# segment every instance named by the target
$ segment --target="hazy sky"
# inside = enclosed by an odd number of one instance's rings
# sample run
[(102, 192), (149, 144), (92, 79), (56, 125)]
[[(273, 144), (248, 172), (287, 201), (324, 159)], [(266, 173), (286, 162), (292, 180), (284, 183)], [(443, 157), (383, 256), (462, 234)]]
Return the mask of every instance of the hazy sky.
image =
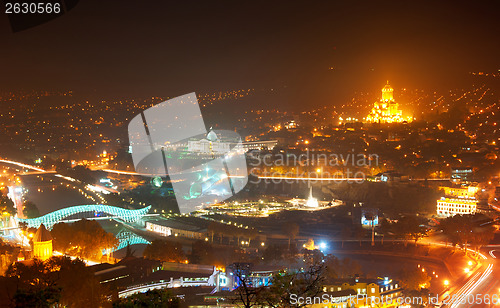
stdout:
[(353, 91), (379, 89), (388, 78), (395, 87), (447, 87), (466, 77), (469, 71), (495, 71), (499, 69), (500, 42), (499, 1), (493, 1), (197, 1), (81, 0), (76, 7), (64, 15), (45, 24), (13, 34), (4, 13), (0, 21), (1, 90), (34, 89), (71, 89), (84, 93), (116, 96), (139, 95), (163, 95), (174, 96), (193, 91), (211, 91), (242, 88), (286, 89), (288, 96), (277, 104), (303, 105), (307, 100), (326, 103)]

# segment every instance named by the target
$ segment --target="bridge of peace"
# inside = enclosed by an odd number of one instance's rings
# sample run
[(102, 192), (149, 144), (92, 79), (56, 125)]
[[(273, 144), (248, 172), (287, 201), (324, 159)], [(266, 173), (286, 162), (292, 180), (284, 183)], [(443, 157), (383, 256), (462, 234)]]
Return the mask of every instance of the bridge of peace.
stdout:
[[(51, 229), (56, 224), (60, 222), (73, 222), (83, 218), (90, 219), (116, 219), (128, 223), (137, 222), (148, 213), (151, 208), (151, 206), (133, 210), (108, 205), (96, 204), (92, 204), (88, 205), (81, 205), (73, 206), (54, 211), (45, 215), (39, 217), (28, 219), (17, 218), (18, 222), (26, 223), (29, 228), (38, 228), (43, 224), (47, 229)], [(119, 242), (118, 246), (115, 251), (124, 248), (128, 245), (141, 244), (150, 244), (150, 242), (142, 237), (132, 232), (122, 231), (115, 235)]]

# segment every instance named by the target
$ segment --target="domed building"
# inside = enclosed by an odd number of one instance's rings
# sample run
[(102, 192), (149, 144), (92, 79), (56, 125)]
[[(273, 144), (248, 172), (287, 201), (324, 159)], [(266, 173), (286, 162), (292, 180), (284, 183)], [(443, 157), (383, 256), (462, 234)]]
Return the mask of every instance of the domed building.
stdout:
[(207, 135), (206, 139), (211, 142), (215, 142), (219, 139), (216, 133), (211, 129)]
[(400, 123), (405, 121), (410, 122), (414, 119), (410, 117), (403, 118), (402, 112), (399, 108), (399, 104), (394, 100), (393, 93), (394, 89), (390, 86), (388, 80), (387, 83), (382, 89), (382, 96), (380, 101), (374, 103), (374, 106), (367, 117), (365, 119), (366, 122), (371, 123)]
[(52, 257), (53, 250), (52, 245), (52, 237), (50, 233), (42, 223), (34, 235), (33, 240), (33, 257), (42, 260), (46, 260)]
[(211, 129), (206, 136), (207, 137), (200, 140), (188, 140), (188, 151), (190, 152), (210, 154), (222, 154), (226, 153), (230, 151), (230, 142), (222, 142), (219, 137), (215, 131)]

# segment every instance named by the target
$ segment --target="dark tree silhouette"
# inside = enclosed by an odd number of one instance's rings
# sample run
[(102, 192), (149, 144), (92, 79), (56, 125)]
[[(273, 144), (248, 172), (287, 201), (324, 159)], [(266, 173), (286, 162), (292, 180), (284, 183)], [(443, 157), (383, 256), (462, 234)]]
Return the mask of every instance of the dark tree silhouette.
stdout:
[(28, 218), (33, 218), (41, 216), (37, 207), (34, 203), (30, 201), (26, 201), (23, 205), (23, 214)]
[(290, 245), (292, 240), (294, 240), (299, 233), (299, 231), (300, 229), (298, 224), (294, 222), (290, 223), (284, 223), (282, 226), (283, 233), (288, 237), (288, 250), (290, 250)]
[(152, 241), (152, 243), (147, 246), (144, 251), (143, 256), (149, 259), (151, 259), (169, 262), (175, 262), (179, 263), (188, 261), (182, 249), (182, 245), (180, 243), (166, 240), (157, 239)]

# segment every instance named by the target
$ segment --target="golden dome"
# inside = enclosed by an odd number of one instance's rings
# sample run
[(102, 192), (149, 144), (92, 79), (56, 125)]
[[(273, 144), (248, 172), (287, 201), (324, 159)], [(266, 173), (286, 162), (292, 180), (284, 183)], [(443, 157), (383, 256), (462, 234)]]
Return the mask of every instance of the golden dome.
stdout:
[(383, 87), (382, 91), (384, 92), (393, 91), (393, 88), (389, 85), (389, 81), (387, 81), (387, 84)]

